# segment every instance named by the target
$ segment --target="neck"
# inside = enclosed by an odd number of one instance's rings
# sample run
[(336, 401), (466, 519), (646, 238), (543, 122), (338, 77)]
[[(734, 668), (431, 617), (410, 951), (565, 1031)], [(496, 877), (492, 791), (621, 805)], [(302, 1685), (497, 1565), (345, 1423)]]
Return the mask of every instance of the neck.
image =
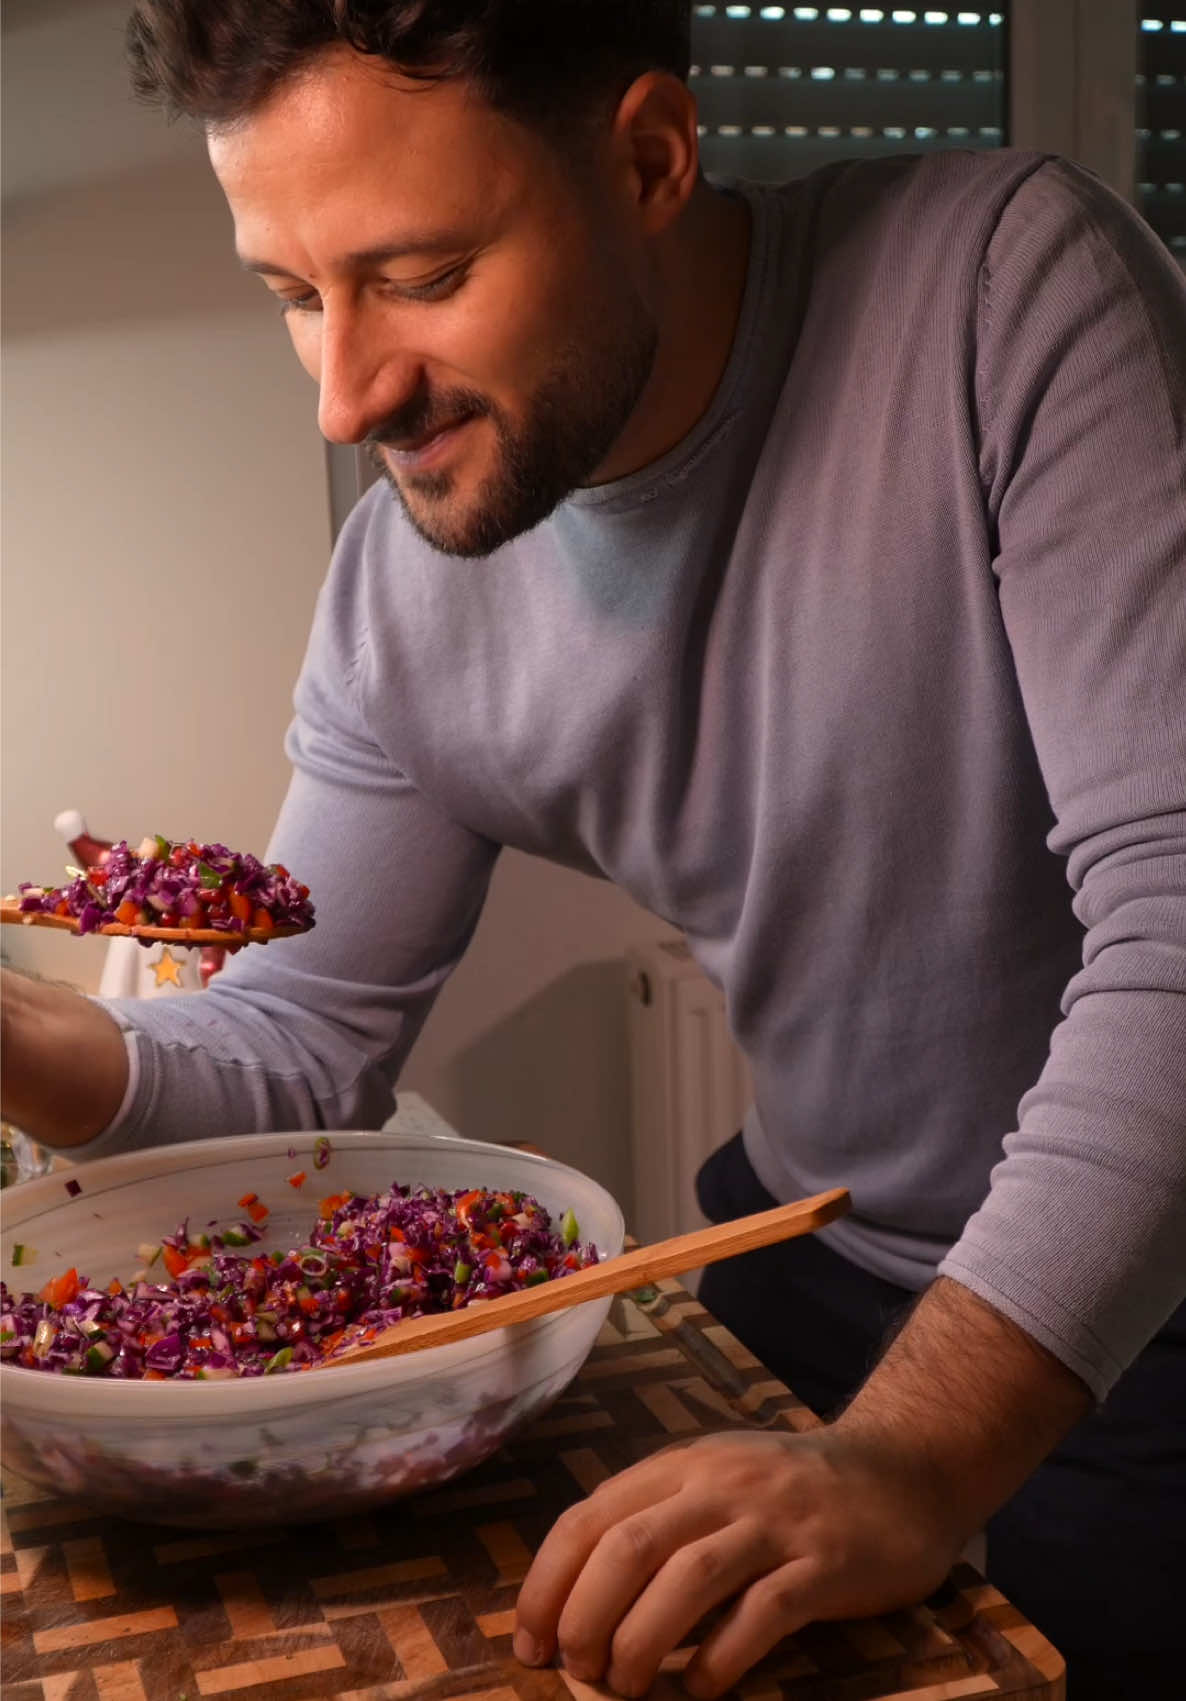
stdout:
[(750, 241), (750, 213), (745, 203), (700, 181), (679, 223), (655, 258), (656, 296), (661, 303), (659, 343), (654, 368), (630, 422), (589, 483), (602, 484), (627, 476), (663, 457), (687, 435), (709, 408), (730, 357), (746, 282)]

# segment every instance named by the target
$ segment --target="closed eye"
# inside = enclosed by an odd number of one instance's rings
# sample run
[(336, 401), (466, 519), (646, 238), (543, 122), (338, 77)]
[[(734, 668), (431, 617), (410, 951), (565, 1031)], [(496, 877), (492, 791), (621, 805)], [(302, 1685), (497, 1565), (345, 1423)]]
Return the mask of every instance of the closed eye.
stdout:
[(279, 310), (283, 316), (292, 313), (309, 313), (318, 311), (320, 307), (320, 298), (316, 291), (309, 291), (300, 295), (278, 297)]
[[(467, 259), (422, 283), (412, 283), (389, 279), (381, 281), (384, 291), (400, 299), (418, 302), (431, 302), (446, 299), (460, 288), (468, 276), (472, 262)], [(320, 311), (321, 301), (317, 290), (308, 290), (297, 294), (278, 296), (278, 306), (282, 315), (312, 313)]]
[(452, 294), (463, 284), (468, 276), (471, 262), (466, 259), (433, 278), (421, 284), (401, 283), (395, 280), (389, 280), (388, 287), (402, 298), (418, 301), (433, 301), (443, 299)]

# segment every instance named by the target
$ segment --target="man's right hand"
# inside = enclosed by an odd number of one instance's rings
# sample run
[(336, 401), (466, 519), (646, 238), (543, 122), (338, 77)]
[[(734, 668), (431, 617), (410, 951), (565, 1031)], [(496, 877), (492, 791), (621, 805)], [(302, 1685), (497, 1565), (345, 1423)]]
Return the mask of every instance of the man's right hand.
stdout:
[(0, 976), (0, 1114), (31, 1137), (58, 1146), (81, 1145), (103, 1129), (114, 1117), (122, 1101), (128, 1078), (127, 1052), (121, 1029), (100, 1005), (66, 987), (29, 978), (11, 970)]

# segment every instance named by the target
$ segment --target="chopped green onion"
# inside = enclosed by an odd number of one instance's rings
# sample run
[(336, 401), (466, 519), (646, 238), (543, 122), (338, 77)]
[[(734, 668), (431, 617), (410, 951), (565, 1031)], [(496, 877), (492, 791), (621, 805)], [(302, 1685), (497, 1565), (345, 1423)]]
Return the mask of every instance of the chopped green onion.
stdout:
[(12, 1257), (12, 1263), (13, 1267), (21, 1267), (26, 1261), (26, 1249), (24, 1245), (20, 1243), (16, 1243), (13, 1248)]
[(246, 1233), (242, 1224), (238, 1227), (224, 1230), (221, 1237), (226, 1246), (241, 1247), (251, 1244), (251, 1236)]
[(0, 1344), (6, 1344), (16, 1338), (16, 1331), (5, 1329), (0, 1331)]
[(472, 1273), (472, 1267), (464, 1261), (459, 1259), (455, 1264), (454, 1273), (454, 1282), (460, 1286), (468, 1282)]
[(222, 875), (210, 865), (203, 861), (199, 861), (197, 868), (200, 882), (203, 887), (209, 889), (219, 888), (222, 884)]
[(293, 1349), (289, 1346), (285, 1346), (277, 1351), (268, 1362), (264, 1369), (264, 1374), (271, 1374), (287, 1368), (293, 1358)]
[(171, 843), (163, 836), (159, 834), (154, 834), (154, 840), (156, 851), (156, 856), (162, 860), (168, 858), (171, 853), (172, 847)]
[(563, 1242), (566, 1247), (572, 1247), (576, 1242), (579, 1235), (579, 1224), (573, 1211), (570, 1207), (563, 1216), (561, 1226)]
[(525, 1278), (525, 1286), (534, 1286), (546, 1282), (550, 1279), (546, 1269), (541, 1269), (532, 1273)]

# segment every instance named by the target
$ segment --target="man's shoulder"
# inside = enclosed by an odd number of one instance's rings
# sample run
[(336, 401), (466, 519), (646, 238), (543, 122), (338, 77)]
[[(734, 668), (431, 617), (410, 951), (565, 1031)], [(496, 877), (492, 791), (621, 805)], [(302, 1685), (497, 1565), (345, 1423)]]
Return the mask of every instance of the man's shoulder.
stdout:
[(1050, 154), (1014, 149), (977, 150), (951, 149), (933, 153), (853, 160), (826, 167), (799, 182), (798, 193), (813, 207), (820, 232), (829, 237), (845, 231), (882, 236), (894, 245), (940, 243), (989, 234), (1014, 197), (1035, 177), (1050, 175), (1050, 168), (1063, 164)]

